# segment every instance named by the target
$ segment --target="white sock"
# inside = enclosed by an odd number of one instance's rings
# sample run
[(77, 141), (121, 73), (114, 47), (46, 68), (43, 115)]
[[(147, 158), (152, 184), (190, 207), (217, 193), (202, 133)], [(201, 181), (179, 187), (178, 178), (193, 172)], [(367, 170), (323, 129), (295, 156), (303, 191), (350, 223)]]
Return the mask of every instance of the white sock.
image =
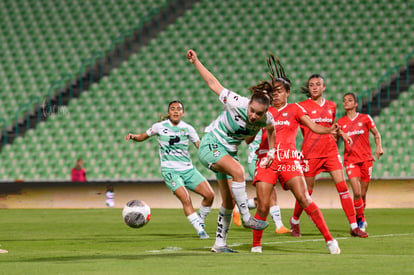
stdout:
[(356, 229), (358, 227), (357, 223), (351, 223), (350, 226), (352, 230)]
[(219, 210), (216, 235), (215, 246), (226, 246), (226, 244), (227, 234), (231, 223), (232, 217), (232, 209), (225, 209), (222, 205)]
[(247, 222), (250, 218), (251, 217), (247, 204), (247, 199), (246, 186), (245, 182), (237, 182), (233, 181), (232, 186), (231, 185), (232, 189), (233, 196), (239, 209), (239, 211), (242, 216), (242, 218), (243, 222)]
[(294, 224), (295, 224), (295, 225), (300, 223), (300, 221), (295, 219), (294, 219), (292, 216), (290, 221)]
[(269, 212), (275, 224), (276, 228), (277, 229), (278, 229), (283, 226), (283, 222), (282, 221), (280, 207), (277, 205), (275, 205), (270, 207), (270, 212)]
[(205, 220), (207, 216), (210, 212), (211, 211), (211, 207), (207, 206), (205, 206), (201, 205), (199, 209), (199, 213), (200, 221), (201, 223), (205, 223)]
[(250, 209), (256, 209), (257, 207), (255, 203), (255, 199), (253, 198), (249, 198), (247, 202), (249, 210)]
[(187, 216), (187, 218), (194, 228), (196, 229), (197, 233), (199, 233), (204, 230), (202, 226), (201, 227), (200, 219), (197, 213), (195, 212)]

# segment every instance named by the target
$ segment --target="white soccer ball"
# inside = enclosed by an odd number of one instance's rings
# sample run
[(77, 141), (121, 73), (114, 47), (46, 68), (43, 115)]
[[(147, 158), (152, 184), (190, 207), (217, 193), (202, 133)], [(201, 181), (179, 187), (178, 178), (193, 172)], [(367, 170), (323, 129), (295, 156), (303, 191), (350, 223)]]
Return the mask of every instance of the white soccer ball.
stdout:
[(124, 207), (122, 212), (122, 216), (125, 223), (129, 226), (133, 228), (138, 228), (142, 227), (148, 223), (151, 217), (150, 208), (144, 201), (140, 200), (132, 200), (128, 202), (127, 202)]

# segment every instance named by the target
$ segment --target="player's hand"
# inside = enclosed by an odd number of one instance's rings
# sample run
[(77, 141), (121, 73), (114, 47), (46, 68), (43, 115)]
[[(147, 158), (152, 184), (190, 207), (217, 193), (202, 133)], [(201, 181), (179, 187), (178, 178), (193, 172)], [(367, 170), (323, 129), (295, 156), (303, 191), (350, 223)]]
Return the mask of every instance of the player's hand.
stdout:
[(269, 168), (272, 163), (274, 159), (275, 155), (275, 148), (271, 148), (268, 152), (266, 157), (262, 159), (261, 163), (260, 161), (260, 166), (264, 168)]
[(352, 146), (353, 142), (352, 139), (339, 128), (339, 134), (346, 143), (350, 146)]
[(189, 61), (194, 64), (194, 62), (198, 59), (197, 57), (197, 53), (196, 55), (195, 51), (190, 49), (190, 50), (187, 51), (187, 55), (186, 56)]
[(341, 128), (340, 127), (338, 123), (334, 123), (330, 128), (331, 134), (336, 135), (338, 135)]
[(377, 148), (375, 151), (375, 156), (378, 160), (383, 154), (383, 152), (382, 148)]
[(127, 140), (133, 139), (134, 137), (134, 135), (130, 133), (126, 135), (124, 139)]

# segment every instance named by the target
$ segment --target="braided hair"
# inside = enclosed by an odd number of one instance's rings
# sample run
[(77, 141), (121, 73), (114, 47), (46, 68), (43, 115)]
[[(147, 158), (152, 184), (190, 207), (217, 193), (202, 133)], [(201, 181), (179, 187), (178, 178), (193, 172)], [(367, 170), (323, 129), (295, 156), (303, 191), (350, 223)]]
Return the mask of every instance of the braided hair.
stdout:
[(278, 57), (273, 55), (274, 54), (270, 53), (268, 59), (267, 57), (267, 62), (269, 70), (269, 73), (268, 73), (271, 78), (274, 88), (276, 87), (276, 83), (282, 83), (284, 87), (287, 91), (290, 91), (291, 87), (291, 82), (289, 78), (288, 78), (282, 65)]

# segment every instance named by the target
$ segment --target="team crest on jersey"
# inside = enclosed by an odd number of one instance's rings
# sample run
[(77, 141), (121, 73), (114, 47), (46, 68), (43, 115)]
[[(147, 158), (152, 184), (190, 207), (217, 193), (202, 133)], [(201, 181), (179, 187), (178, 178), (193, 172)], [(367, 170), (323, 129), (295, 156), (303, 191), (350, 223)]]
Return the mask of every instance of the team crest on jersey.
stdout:
[(330, 114), (334, 113), (332, 111), (332, 110), (329, 109), (328, 112)]
[(363, 123), (362, 125), (362, 122), (358, 122), (358, 126), (361, 127), (362, 127)]
[(347, 125), (343, 125), (342, 128), (345, 129), (347, 128)]
[(186, 133), (185, 129), (180, 129), (180, 135), (184, 136)]
[(285, 113), (281, 113), (283, 114), (281, 115), (285, 117), (289, 115), (288, 114), (287, 112), (283, 112)]
[(213, 155), (214, 157), (218, 157), (220, 155), (220, 151), (217, 150), (213, 150)]
[(315, 110), (314, 110), (310, 113), (315, 114), (318, 112)]

